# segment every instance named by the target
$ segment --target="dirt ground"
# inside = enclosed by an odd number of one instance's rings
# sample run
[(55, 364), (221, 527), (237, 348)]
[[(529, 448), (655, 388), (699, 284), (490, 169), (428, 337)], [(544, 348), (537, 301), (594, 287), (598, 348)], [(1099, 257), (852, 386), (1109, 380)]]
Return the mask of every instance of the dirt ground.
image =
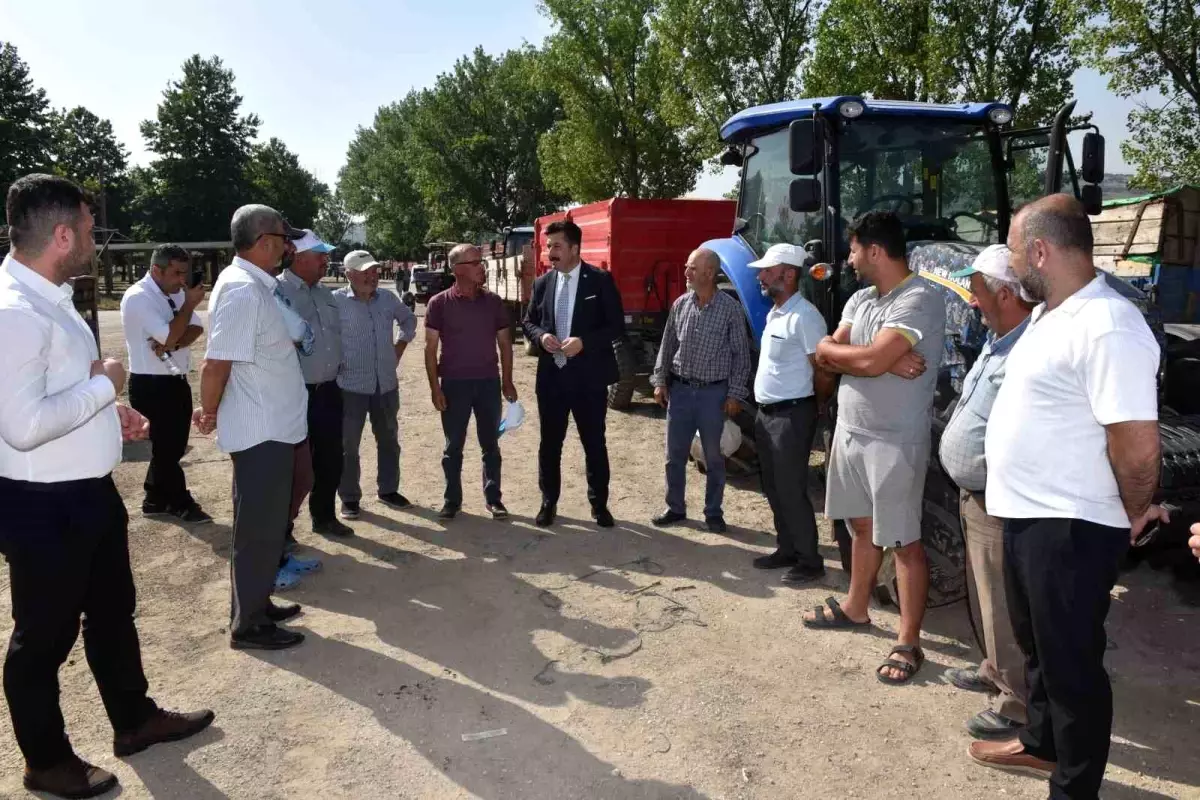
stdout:
[[(313, 535), (305, 511), (296, 530), (306, 552), (324, 559), (324, 570), (286, 596), (306, 607), (296, 627), (309, 637), (298, 650), (269, 654), (238, 653), (228, 648), (231, 467), (210, 439), (194, 435), (185, 466), (193, 492), (218, 523), (193, 528), (140, 518), (141, 487), (148, 446), (130, 446), (115, 476), (130, 511), (130, 546), (140, 599), (138, 623), (152, 694), (167, 708), (215, 708), (215, 726), (189, 742), (159, 746), (122, 762), (111, 755), (111, 733), (79, 645), (62, 670), (63, 705), (73, 742), (82, 755), (119, 774), (123, 796), (212, 800), (216, 798), (943, 798), (1046, 797), (1045, 783), (977, 767), (966, 756), (965, 720), (983, 707), (983, 696), (959, 692), (940, 680), (942, 670), (977, 660), (962, 603), (929, 612), (925, 625), (928, 662), (912, 685), (891, 689), (874, 678), (898, 623), (895, 609), (874, 608), (870, 633), (809, 632), (800, 625), (800, 613), (847, 586), (826, 525), (822, 534), (829, 575), (822, 586), (793, 591), (749, 564), (772, 546), (770, 514), (753, 478), (728, 487), (725, 506), (731, 534), (718, 537), (693, 526), (659, 531), (647, 521), (662, 505), (662, 414), (648, 402), (608, 417), (615, 530), (603, 531), (589, 521), (580, 447), (568, 440), (559, 524), (547, 531), (536, 528), (536, 423), (503, 438), (505, 499), (514, 520), (499, 524), (486, 517), (477, 478), (478, 448), (468, 445), (465, 509), (446, 526), (434, 519), (443, 488), (440, 425), (429, 403), (418, 338), (402, 361), (402, 491), (419, 506), (407, 514), (366, 501), (355, 539), (335, 542)], [(1130, 800), (1200, 797), (1200, 644), (1198, 610), (1180, 604), (1163, 575), (1143, 567), (1121, 578), (1109, 622), (1116, 719), (1104, 797)], [(23, 797), (20, 757), (5, 714), (0, 722), (0, 797)], [(516, 383), (534, 423), (533, 358), (516, 356)], [(105, 354), (123, 354), (118, 314), (101, 313)], [(363, 445), (365, 496), (373, 498), (374, 458), (369, 432)], [(687, 494), (694, 514), (701, 508), (702, 480), (692, 471)], [(8, 620), (7, 569), (3, 568), (0, 616)], [(463, 735), (499, 730), (503, 735), (464, 741)]]

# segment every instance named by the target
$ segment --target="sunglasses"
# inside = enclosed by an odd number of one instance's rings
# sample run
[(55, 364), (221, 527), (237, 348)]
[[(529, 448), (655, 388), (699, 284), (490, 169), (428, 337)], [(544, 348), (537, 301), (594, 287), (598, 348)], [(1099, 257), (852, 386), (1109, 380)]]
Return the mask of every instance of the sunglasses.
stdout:
[(259, 239), (265, 236), (271, 236), (278, 237), (285, 242), (290, 241), (290, 237), (285, 233), (267, 232), (259, 235)]

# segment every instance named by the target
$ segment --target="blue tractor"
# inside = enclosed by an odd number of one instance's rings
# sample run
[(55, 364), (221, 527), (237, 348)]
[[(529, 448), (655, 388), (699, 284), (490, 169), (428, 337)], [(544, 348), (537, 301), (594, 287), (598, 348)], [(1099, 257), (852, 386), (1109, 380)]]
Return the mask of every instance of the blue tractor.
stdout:
[[(845, 301), (859, 286), (853, 270), (847, 268), (847, 222), (870, 209), (891, 209), (899, 214), (907, 230), (911, 268), (943, 289), (947, 299), (946, 347), (940, 369), (933, 427), (934, 445), (950, 416), (964, 377), (987, 335), (976, 312), (970, 306), (969, 282), (950, 275), (968, 266), (984, 246), (1005, 241), (1014, 210), (1041, 195), (1062, 191), (1074, 193), (1092, 213), (1099, 213), (1104, 172), (1104, 140), (1094, 125), (1071, 125), (1074, 102), (1062, 107), (1049, 127), (1014, 129), (1012, 108), (1000, 103), (930, 104), (843, 96), (790, 101), (746, 109), (726, 121), (720, 133), (727, 148), (721, 163), (741, 167), (738, 213), (732, 237), (704, 243), (721, 257), (725, 290), (737, 295), (744, 306), (754, 343), (760, 338), (769, 304), (747, 264), (778, 241), (804, 245), (812, 265), (804, 281), (804, 293), (822, 312), (832, 332)], [(925, 540), (931, 564), (930, 606), (943, 605), (965, 597), (964, 545), (958, 519), (957, 490), (933, 457), (930, 461), (924, 512)], [(1111, 283), (1141, 306), (1161, 336), (1152, 305), (1136, 288), (1110, 275)], [(834, 527), (845, 568), (849, 568), (849, 536), (843, 522)], [(1083, 133), (1078, 166), (1072, 154), (1067, 135)], [(878, 593), (881, 599), (894, 598), (894, 583), (884, 574)], [(1200, 438), (1192, 428), (1188, 447), (1194, 462)], [(836, 409), (822, 422), (827, 443)]]

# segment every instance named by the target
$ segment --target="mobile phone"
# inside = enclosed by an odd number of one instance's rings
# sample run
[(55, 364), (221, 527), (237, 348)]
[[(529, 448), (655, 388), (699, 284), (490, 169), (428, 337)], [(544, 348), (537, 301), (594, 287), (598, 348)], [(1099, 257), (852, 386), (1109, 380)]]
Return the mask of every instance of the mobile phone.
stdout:
[[(1156, 519), (1150, 522), (1133, 542), (1132, 547), (1142, 547), (1150, 543), (1156, 536), (1161, 528), (1162, 522)], [(1172, 518), (1183, 510), (1180, 507), (1166, 503), (1159, 503), (1160, 507)]]
[(203, 284), (204, 278), (204, 271), (196, 270), (191, 273), (189, 281), (189, 287), (194, 288)]

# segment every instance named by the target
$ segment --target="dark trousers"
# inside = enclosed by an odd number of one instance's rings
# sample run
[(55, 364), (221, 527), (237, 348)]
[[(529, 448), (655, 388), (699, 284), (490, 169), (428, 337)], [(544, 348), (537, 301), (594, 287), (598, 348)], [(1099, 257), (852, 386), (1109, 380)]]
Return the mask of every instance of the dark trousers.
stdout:
[(1008, 607), (1017, 641), (1026, 659), (1028, 723), (1018, 735), (1030, 755), (1058, 763), (1050, 781), (1050, 798), (1097, 798), (1107, 763), (1112, 721), (1112, 693), (1103, 662), (1107, 642), (1104, 625), (1120, 560), (1129, 546), (1129, 530), (1069, 519), (1006, 520), (1004, 535), (1004, 568)]
[(376, 443), (377, 453), (377, 494), (381, 496), (398, 492), (400, 451), (398, 435), (398, 417), (399, 403), (398, 388), (386, 393), (363, 394), (343, 391), (343, 432), (344, 450), (343, 471), (338, 492), (343, 502), (359, 502), (361, 498), (359, 453), (363, 430), (368, 416)]
[(809, 458), (815, 434), (817, 413), (815, 401), (809, 398), (798, 405), (774, 412), (758, 410), (755, 422), (755, 438), (760, 464), (763, 487), (773, 514), (778, 549), (785, 554), (796, 556), (800, 565), (812, 569), (823, 569), (823, 560), (819, 554), (815, 514), (808, 492)]
[(706, 519), (723, 518), (722, 506), (726, 474), (724, 457), (720, 451), (720, 441), (725, 419), (723, 406), (728, 393), (728, 382), (722, 382), (702, 387), (693, 387), (674, 381), (670, 384), (667, 414), (666, 459), (666, 504), (669, 510), (679, 513), (686, 513), (685, 486), (688, 459), (693, 438), (698, 430), (704, 454), (707, 477), (704, 513)]
[(152, 453), (144, 484), (146, 505), (171, 508), (188, 508), (194, 503), (187, 489), (184, 473), (179, 463), (185, 452), (189, 438), (193, 405), (191, 388), (187, 380), (181, 376), (132, 374), (129, 381), (129, 404), (149, 420)]
[(608, 502), (610, 473), (605, 434), (607, 395), (605, 389), (572, 386), (555, 374), (541, 381), (537, 389), (540, 440), (538, 461), (539, 469), (539, 484), (544, 504), (557, 504), (561, 490), (561, 455), (570, 417), (574, 418), (584, 452), (589, 501), (594, 509), (606, 507)]
[(308, 427), (313, 476), (309, 505), (311, 517), (314, 524), (326, 523), (335, 519), (335, 497), (340, 483), (344, 465), (343, 432), (343, 403), (342, 392), (334, 380), (325, 383), (308, 385)]
[(29, 767), (46, 770), (69, 757), (72, 753), (59, 703), (58, 671), (79, 635), (81, 615), (85, 654), (115, 733), (137, 730), (157, 708), (149, 697), (134, 620), (135, 588), (129, 560), (126, 511), (111, 477), (44, 485), (0, 478), (0, 547), (9, 564), (11, 600), (14, 627), (4, 668), (4, 687), (16, 739)]
[(445, 379), (440, 382), (448, 407), (441, 415), (445, 442), (442, 463), (446, 484), (444, 501), (447, 506), (459, 509), (463, 503), (461, 478), (463, 449), (472, 412), (475, 417), (477, 439), (482, 452), (482, 482), (485, 501), (490, 504), (501, 503), (501, 456), (498, 430), (501, 414), (501, 388), (499, 378), (483, 379)]
[(231, 567), (231, 633), (244, 633), (252, 627), (269, 623), (266, 612), (284, 545), (293, 488), (293, 475), (296, 445), (287, 443), (268, 441), (231, 455), (234, 469), (234, 516)]

